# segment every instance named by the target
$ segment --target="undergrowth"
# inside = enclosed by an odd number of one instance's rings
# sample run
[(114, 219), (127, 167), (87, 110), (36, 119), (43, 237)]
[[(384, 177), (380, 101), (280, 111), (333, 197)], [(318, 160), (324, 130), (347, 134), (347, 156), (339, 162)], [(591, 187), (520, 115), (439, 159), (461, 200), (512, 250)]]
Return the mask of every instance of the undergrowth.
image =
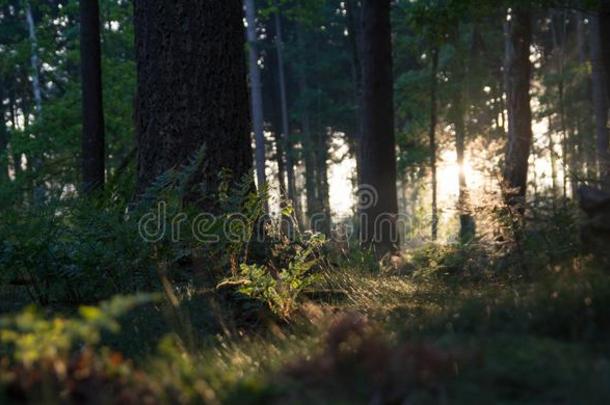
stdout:
[[(593, 255), (581, 254), (575, 217), (569, 206), (546, 218), (533, 209), (527, 227), (483, 233), (463, 244), (425, 244), (379, 263), (370, 252), (328, 241), (324, 235), (294, 232), (288, 238), (281, 222), (263, 218), (265, 196), (253, 193), (251, 179), (232, 180), (229, 173), (221, 173), (224, 182), (218, 197), (228, 212), (240, 213), (241, 222), (231, 222), (230, 213), (208, 218), (202, 225), (216, 241), (203, 241), (186, 233), (145, 241), (139, 235), (138, 218), (156, 214), (161, 201), (168, 216), (156, 225), (171, 228), (171, 218), (182, 213), (189, 219), (200, 211), (179, 197), (188, 192), (189, 177), (202, 158), (197, 154), (187, 167), (163, 174), (139, 203), (111, 193), (86, 201), (64, 197), (22, 210), (5, 207), (0, 225), (0, 297), (0, 403), (209, 403), (473, 403), (607, 403), (610, 399), (610, 316), (610, 281), (606, 264)], [(288, 205), (282, 213), (285, 219), (293, 214)]]

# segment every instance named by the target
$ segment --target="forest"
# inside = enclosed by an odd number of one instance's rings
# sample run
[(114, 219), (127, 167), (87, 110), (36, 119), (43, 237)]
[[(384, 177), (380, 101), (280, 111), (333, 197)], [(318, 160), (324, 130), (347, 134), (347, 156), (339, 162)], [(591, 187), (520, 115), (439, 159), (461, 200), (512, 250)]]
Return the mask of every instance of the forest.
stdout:
[(493, 404), (610, 404), (610, 0), (0, 0), (0, 404)]

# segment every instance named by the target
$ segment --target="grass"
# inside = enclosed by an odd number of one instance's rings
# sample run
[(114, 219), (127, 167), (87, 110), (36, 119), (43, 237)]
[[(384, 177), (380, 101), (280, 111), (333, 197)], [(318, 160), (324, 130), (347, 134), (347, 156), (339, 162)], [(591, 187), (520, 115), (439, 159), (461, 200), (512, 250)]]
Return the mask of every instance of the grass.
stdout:
[[(101, 343), (95, 346), (96, 356), (112, 358), (112, 352), (122, 351), (121, 374), (103, 367), (105, 380), (121, 381), (122, 391), (154, 403), (451, 403), (602, 403), (610, 402), (610, 277), (603, 266), (589, 257), (580, 256), (532, 270), (527, 277), (466, 269), (463, 261), (481, 260), (473, 254), (443, 250), (439, 257), (437, 252), (410, 252), (401, 268), (376, 273), (351, 270), (347, 267), (332, 270), (318, 291), (310, 291), (290, 322), (278, 320), (248, 300), (224, 299), (212, 291), (197, 291), (181, 304), (189, 326), (177, 325), (166, 303), (146, 304), (122, 317), (120, 334), (104, 334)], [(61, 380), (51, 389), (31, 395), (35, 398), (61, 398), (67, 394)], [(3, 381), (6, 401), (17, 399), (7, 378)], [(85, 399), (92, 399), (96, 390), (83, 394)]]

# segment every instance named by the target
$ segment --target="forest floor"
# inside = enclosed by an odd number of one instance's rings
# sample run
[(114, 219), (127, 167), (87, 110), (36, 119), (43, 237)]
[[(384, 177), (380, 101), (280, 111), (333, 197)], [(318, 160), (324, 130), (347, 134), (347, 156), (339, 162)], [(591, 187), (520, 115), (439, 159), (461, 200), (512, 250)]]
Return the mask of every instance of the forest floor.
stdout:
[(269, 316), (246, 301), (233, 304), (231, 317), (218, 301), (211, 300), (212, 291), (195, 291), (179, 310), (166, 305), (146, 304), (122, 316), (120, 333), (103, 333), (101, 342), (88, 350), (83, 346), (62, 366), (58, 362), (48, 365), (48, 372), (27, 370), (27, 366), (6, 366), (0, 381), (6, 401), (38, 401), (96, 403), (373, 403), (610, 403), (610, 275), (591, 257), (580, 256), (524, 273), (509, 271), (503, 274), (467, 271), (479, 257), (434, 248), (406, 254), (402, 266), (375, 274), (357, 270), (336, 271), (317, 289), (312, 289), (289, 322)]

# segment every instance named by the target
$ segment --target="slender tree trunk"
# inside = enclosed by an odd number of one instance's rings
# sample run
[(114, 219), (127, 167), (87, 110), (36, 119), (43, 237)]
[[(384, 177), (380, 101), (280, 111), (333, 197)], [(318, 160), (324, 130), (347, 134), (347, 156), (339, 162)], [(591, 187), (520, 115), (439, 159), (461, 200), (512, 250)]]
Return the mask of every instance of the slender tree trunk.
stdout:
[(276, 149), (275, 159), (278, 167), (277, 177), (281, 196), (283, 198), (285, 197), (286, 183), (286, 171), (284, 159), (284, 152), (283, 141), (281, 133), (280, 126), (279, 122), (275, 122), (273, 136), (274, 134), (274, 141)]
[(266, 183), (266, 159), (264, 129), (264, 117), (262, 91), (262, 83), (260, 69), (258, 64), (259, 58), (257, 33), (256, 30), (256, 12), (254, 0), (246, 0), (246, 8), (247, 36), (249, 48), (249, 61), (250, 83), (251, 94), (250, 92), (253, 127), (256, 148), (255, 153), (257, 180), (259, 187), (264, 188)]
[[(507, 133), (507, 107), (506, 102), (504, 96), (506, 94), (506, 90), (505, 85), (506, 85), (505, 80), (499, 80), (499, 98), (498, 96), (500, 110), (499, 114), (501, 121), (500, 127), (503, 133)], [(499, 76), (501, 77), (504, 73), (500, 73)]]
[(21, 154), (15, 151), (14, 145), (16, 140), (14, 135), (17, 133), (16, 129), (18, 128), (17, 115), (16, 111), (17, 107), (17, 104), (15, 92), (15, 87), (14, 82), (9, 91), (9, 108), (11, 124), (11, 135), (10, 139), (12, 158), (14, 175), (16, 180), (21, 179), (22, 170), (21, 159)]
[(395, 217), (397, 213), (397, 178), (394, 123), (392, 52), (390, 13), (391, 0), (363, 0), (363, 33), (362, 37), (363, 59), (363, 130), (361, 148), (361, 194), (364, 186), (370, 187), (371, 192), (378, 197), (376, 201), (365, 201), (362, 194), (360, 203), (361, 225), (361, 239), (365, 246), (373, 246), (377, 256), (381, 257), (395, 250), (399, 243), (396, 227)]
[(504, 192), (507, 203), (518, 212), (524, 213), (527, 188), (528, 164), (533, 137), (531, 124), (532, 116), (529, 91), (532, 68), (530, 60), (530, 47), (532, 39), (532, 20), (529, 10), (518, 8), (512, 11), (511, 20), (505, 25), (506, 37), (506, 47), (505, 76), (507, 96), (508, 124), (508, 142), (504, 173)]
[[(277, 167), (276, 179), (278, 184), (281, 199), (286, 199), (286, 175), (282, 134), (282, 117), (280, 105), (281, 105), (281, 100), (279, 92), (279, 76), (277, 58), (277, 52), (269, 52), (266, 57), (266, 62), (267, 69), (261, 71), (263, 77), (267, 82), (263, 89), (265, 91), (262, 95), (267, 96), (269, 106), (275, 106), (264, 111), (267, 113), (270, 124), (273, 141), (273, 153), (271, 159), (276, 163)], [(269, 25), (269, 37), (275, 38), (275, 24)]]
[(8, 135), (6, 123), (6, 112), (4, 106), (5, 93), (4, 95), (5, 87), (4, 78), (0, 77), (0, 184), (3, 184), (9, 181), (8, 166), (8, 151), (7, 147), (8, 143)]
[[(30, 2), (26, 0), (26, 18), (31, 48), (31, 68), (32, 86), (36, 119), (39, 120), (42, 116), (42, 92), (40, 82), (40, 66), (38, 44), (34, 19)], [(44, 180), (38, 177), (34, 182), (32, 199), (34, 203), (38, 205), (42, 203), (45, 199)], [(41, 155), (37, 155), (32, 158), (32, 169), (34, 173), (39, 174), (42, 169), (43, 164)], [(27, 121), (28, 117), (24, 119)]]
[(555, 150), (555, 142), (553, 136), (552, 121), (552, 117), (550, 114), (548, 117), (548, 130), (549, 146), (549, 150), (551, 161), (551, 168), (552, 190), (552, 196), (553, 212), (556, 213), (557, 191), (557, 156)]
[(314, 146), (315, 150), (316, 164), (316, 180), (317, 202), (318, 214), (320, 219), (315, 230), (328, 235), (330, 234), (331, 220), (331, 216), (329, 198), (328, 167), (328, 152), (329, 146), (327, 141), (328, 137), (323, 128), (318, 128)]
[(178, 169), (189, 161), (195, 152), (204, 149), (204, 164), (192, 177), (193, 186), (184, 197), (187, 203), (193, 203), (212, 213), (224, 212), (217, 195), (221, 180), (218, 173), (229, 170), (235, 183), (251, 173), (252, 163), (249, 104), (246, 62), (244, 56), (244, 33), (242, 4), (240, 0), (202, 1), (135, 0), (134, 7), (137, 71), (136, 125), (138, 145), (138, 171), (137, 192), (142, 194), (157, 177), (173, 168)]
[(35, 105), (35, 111), (39, 116), (42, 111), (42, 94), (40, 82), (40, 68), (38, 42), (36, 32), (36, 28), (33, 17), (31, 6), (29, 1), (26, 1), (26, 18), (31, 48), (31, 59), (30, 57), (32, 80), (32, 87)]
[[(606, 93), (606, 109), (608, 106), (608, 98), (610, 95), (610, 0), (602, 0), (599, 16), (599, 21), (598, 25), (600, 33), (601, 60), (604, 72)], [(600, 179), (605, 190), (610, 190), (610, 157), (608, 129), (606, 124), (606, 129), (601, 137), (597, 139), (598, 150), (598, 154), (600, 169)]]
[(593, 101), (595, 118), (596, 138), (596, 145), (599, 179), (603, 180), (607, 173), (610, 162), (610, 158), (608, 154), (608, 141), (609, 137), (607, 124), (608, 118), (608, 95), (606, 82), (608, 81), (602, 53), (602, 43), (603, 39), (601, 35), (600, 18), (598, 14), (591, 15), (591, 53)]
[(459, 92), (456, 96), (454, 105), (455, 111), (454, 123), (455, 129), (455, 135), (457, 162), (459, 167), (459, 181), (458, 209), (460, 220), (460, 240), (467, 243), (473, 239), (475, 231), (475, 226), (474, 221), (470, 212), (470, 201), (465, 168), (465, 151), (466, 129), (465, 119), (466, 115), (464, 106), (465, 102)]
[[(303, 142), (303, 149), (305, 169), (305, 182), (307, 209), (306, 212), (308, 225), (314, 231), (318, 231), (319, 219), (322, 212), (319, 202), (317, 186), (317, 176), (316, 147), (311, 128), (311, 122), (309, 110), (308, 89), (307, 73), (305, 68), (306, 64), (306, 57), (299, 62), (298, 79), (298, 83), (301, 99), (304, 100), (300, 114), (301, 122), (301, 134)], [(306, 47), (305, 39), (303, 35), (303, 31), (300, 26), (297, 30), (297, 37), (299, 48), (299, 53), (303, 55), (305, 51)]]
[(297, 218), (300, 218), (300, 212), (299, 201), (296, 197), (296, 179), (294, 167), (294, 160), (289, 123), (289, 118), (287, 94), (287, 88), (285, 76), (285, 68), (283, 46), (284, 48), (283, 40), (281, 18), (279, 11), (274, 14), (276, 30), (276, 48), (278, 67), (278, 73), (281, 107), (282, 129), (283, 147), (286, 159), (286, 164), (285, 168), (287, 177), (287, 195), (293, 206)]
[[(591, 80), (587, 80), (584, 85), (585, 96), (583, 113), (579, 125), (579, 134), (581, 139), (584, 156), (584, 163), (587, 169), (583, 171), (587, 179), (591, 180), (597, 178), (597, 162), (595, 152), (595, 138), (594, 119), (591, 118), (595, 116), (592, 100), (593, 100), (593, 89)], [(584, 66), (590, 62), (591, 55), (590, 52), (591, 47), (589, 46), (590, 40), (587, 34), (587, 25), (585, 24), (586, 14), (581, 11), (576, 11), (577, 25), (577, 45), (579, 52), (579, 65)], [(589, 28), (593, 21), (589, 19)]]
[(565, 56), (566, 20), (567, 16), (565, 11), (558, 12), (560, 23), (559, 30), (555, 25), (554, 11), (551, 14), (551, 27), (555, 57), (556, 61), (556, 67), (559, 78), (557, 86), (558, 94), (558, 101), (560, 126), (562, 157), (562, 165), (563, 175), (562, 179), (563, 201), (567, 202), (568, 180), (574, 185), (574, 177), (571, 172), (572, 168), (570, 164), (571, 157), (569, 147), (570, 141), (566, 124), (565, 101), (565, 80), (564, 76), (565, 66)]
[[(307, 203), (307, 215), (309, 224), (312, 230), (316, 231), (316, 226), (312, 223), (312, 219), (316, 219), (321, 212), (319, 205), (318, 207), (317, 182), (315, 145), (312, 139), (311, 124), (309, 114), (307, 110), (302, 112), (301, 119), (302, 134), (304, 151), (305, 175), (305, 183)], [(304, 79), (299, 79), (301, 91), (305, 88)]]
[[(472, 33), (472, 42), (470, 46), (469, 56), (466, 60), (460, 59), (456, 60), (455, 75), (460, 87), (454, 94), (453, 107), (453, 120), (455, 131), (455, 142), (457, 161), (459, 169), (458, 180), (458, 209), (460, 221), (460, 228), (459, 235), (461, 243), (468, 243), (475, 237), (475, 225), (474, 220), (471, 214), (469, 193), (467, 183), (465, 165), (465, 155), (467, 132), (466, 122), (469, 113), (470, 97), (470, 89), (469, 78), (471, 65), (476, 60), (477, 54), (477, 48), (478, 28), (474, 25)], [(460, 37), (460, 27), (456, 26), (456, 38)]]
[(438, 213), (438, 207), (437, 156), (437, 149), (436, 130), (438, 117), (437, 116), (438, 103), (437, 98), (437, 91), (438, 57), (438, 48), (432, 49), (432, 61), (430, 83), (430, 113), (429, 134), (430, 161), (432, 190), (432, 200), (431, 213), (432, 217), (431, 230), (431, 237), (434, 242), (438, 237), (438, 224), (439, 220)]
[(359, 154), (358, 150), (363, 130), (363, 119), (362, 77), (361, 48), (361, 23), (361, 10), (356, 0), (346, 0), (346, 12), (348, 33), (348, 37), (351, 50), (353, 87), (354, 95), (357, 104), (355, 120), (356, 124), (356, 132), (355, 136), (356, 144), (356, 177), (359, 178)]
[(97, 189), (103, 188), (105, 180), (105, 146), (102, 83), (100, 34), (99, 6), (98, 0), (80, 0), (80, 45), (81, 65), (83, 126), (81, 143), (82, 165), (82, 188), (85, 193), (89, 193)]

